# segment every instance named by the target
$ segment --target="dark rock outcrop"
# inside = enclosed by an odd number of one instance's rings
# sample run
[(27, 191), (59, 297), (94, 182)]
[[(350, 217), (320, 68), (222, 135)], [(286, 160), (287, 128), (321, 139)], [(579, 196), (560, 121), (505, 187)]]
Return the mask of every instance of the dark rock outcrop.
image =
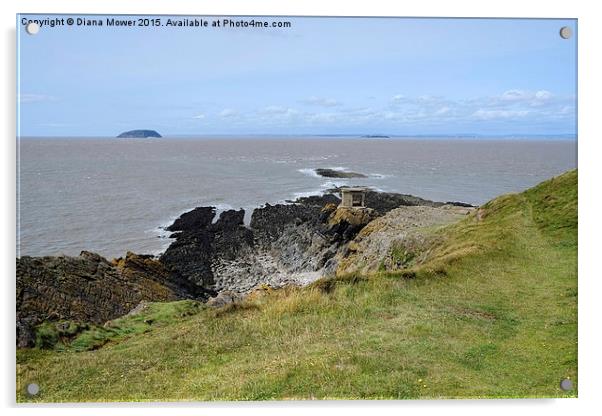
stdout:
[(161, 263), (146, 256), (140, 256), (130, 253), (112, 263), (97, 254), (84, 251), (77, 257), (34, 257), (24, 256), (16, 260), (17, 343), (18, 347), (28, 347), (33, 345), (35, 338), (35, 327), (43, 322), (52, 321), (70, 321), (100, 324), (125, 314), (142, 301), (170, 301), (184, 298), (207, 297), (199, 289), (185, 281), (174, 280)]
[[(383, 215), (388, 212), (396, 208), (403, 206), (421, 206), (440, 207), (444, 205), (450, 205), (462, 207), (473, 207), (473, 205), (460, 202), (439, 202), (425, 199), (411, 195), (389, 192), (380, 192), (369, 189), (366, 191), (365, 202), (366, 206), (375, 210), (379, 215)], [(333, 188), (328, 190), (326, 195), (338, 195), (340, 192), (340, 188)]]
[(351, 210), (337, 209), (339, 199), (332, 195), (304, 198), (297, 203), (272, 205), (268, 204), (254, 210), (248, 227), (243, 224), (244, 210), (223, 212), (214, 224), (215, 209), (211, 207), (199, 207), (181, 216), (168, 229), (178, 231), (173, 235), (176, 239), (159, 259), (171, 273), (194, 283), (209, 291), (221, 292), (227, 290), (235, 292), (245, 292), (263, 283), (273, 286), (306, 283), (334, 270), (336, 266), (336, 256), (341, 253), (345, 246), (377, 213), (371, 209)]
[(283, 233), (285, 229), (305, 225), (311, 228), (316, 227), (319, 219), (322, 205), (304, 204), (279, 204), (275, 205), (265, 204), (265, 206), (254, 210), (251, 219), (250, 226), (254, 231), (254, 236), (262, 246), (268, 246), (278, 239)]
[(139, 129), (137, 130), (133, 130), (124, 132), (118, 135), (117, 138), (160, 138), (162, 137), (158, 132), (154, 130)]
[(315, 170), (316, 174), (323, 177), (332, 178), (366, 178), (367, 176), (361, 173), (344, 171), (327, 168), (317, 168)]
[(393, 209), (403, 206), (431, 206), (435, 207), (444, 205), (444, 203), (436, 202), (411, 195), (395, 193), (380, 192), (369, 190), (366, 194), (365, 200), (366, 206), (375, 209), (379, 214), (383, 215)]
[(185, 213), (176, 219), (174, 223), (165, 229), (169, 231), (193, 231), (193, 230), (206, 227), (211, 224), (215, 216), (215, 209), (212, 207), (198, 207), (190, 211)]
[(366, 195), (366, 209), (337, 208), (340, 202), (337, 194), (340, 189), (332, 189), (323, 195), (300, 198), (289, 204), (266, 205), (254, 210), (248, 227), (243, 224), (244, 210), (223, 212), (214, 224), (215, 207), (199, 207), (182, 215), (167, 229), (174, 231), (175, 240), (159, 259), (172, 274), (200, 286), (207, 291), (221, 292), (228, 290), (235, 292), (246, 292), (260, 284), (279, 286), (287, 284), (304, 284), (335, 271), (339, 260), (345, 255), (348, 243), (373, 219), (401, 206), (441, 206), (445, 204), (408, 195), (368, 191)]
[(159, 259), (173, 275), (192, 282), (210, 292), (215, 285), (212, 261), (217, 258), (228, 260), (236, 259), (240, 251), (253, 245), (253, 233), (243, 224), (244, 210), (237, 211), (231, 210), (222, 212), (216, 222), (212, 223), (215, 213), (215, 207), (198, 207), (180, 217), (166, 229), (179, 231), (173, 235), (176, 239)]
[(468, 208), (476, 208), (476, 206), (468, 203), (453, 201), (449, 201), (444, 204), (454, 206)]
[(337, 205), (341, 202), (340, 198), (333, 193), (328, 193), (321, 195), (315, 195), (304, 197), (297, 198), (295, 201), (289, 201), (287, 202), (295, 203), (312, 206), (324, 206), (328, 204), (333, 204)]
[[(188, 280), (169, 272), (165, 266), (151, 255), (139, 255), (128, 251), (125, 257), (115, 259), (111, 262), (121, 273), (123, 277), (129, 281), (135, 281), (142, 280), (146, 278), (158, 283), (171, 291), (180, 299), (206, 299), (213, 293), (208, 293), (198, 286)], [(150, 301), (147, 298), (142, 301)]]

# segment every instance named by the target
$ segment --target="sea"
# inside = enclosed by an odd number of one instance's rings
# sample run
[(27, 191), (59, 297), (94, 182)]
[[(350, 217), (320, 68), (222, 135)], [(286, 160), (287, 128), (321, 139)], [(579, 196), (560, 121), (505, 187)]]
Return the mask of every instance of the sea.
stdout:
[[(158, 255), (172, 242), (165, 228), (183, 213), (198, 206), (215, 206), (218, 211), (243, 208), (247, 224), (253, 209), (266, 203), (285, 203), (298, 197), (320, 194), (336, 186), (350, 185), (367, 186), (383, 191), (404, 193), (438, 201), (457, 201), (480, 205), (501, 194), (519, 192), (551, 177), (577, 167), (577, 139), (418, 138), (296, 137), (176, 137), (155, 139), (73, 138), (21, 138), (18, 143), (17, 172), (17, 256), (77, 255), (83, 250), (96, 252), (108, 258), (124, 256), (127, 251)], [(337, 179), (320, 177), (315, 172), (316, 167), (364, 173), (367, 178)]]

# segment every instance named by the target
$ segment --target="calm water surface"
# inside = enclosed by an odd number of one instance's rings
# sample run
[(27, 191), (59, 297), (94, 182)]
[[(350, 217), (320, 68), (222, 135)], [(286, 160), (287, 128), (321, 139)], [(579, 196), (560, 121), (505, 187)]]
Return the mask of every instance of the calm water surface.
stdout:
[[(335, 185), (366, 185), (386, 191), (402, 192), (440, 201), (459, 201), (481, 204), (500, 194), (521, 191), (555, 175), (576, 167), (576, 140), (461, 140), (290, 138), (283, 139), (223, 138), (193, 139), (32, 139), (21, 139), (18, 179), (19, 200), (18, 255), (77, 255), (83, 249), (98, 252), (110, 258), (124, 255), (127, 250), (142, 253), (161, 253), (170, 242), (162, 228), (182, 213), (196, 206), (213, 205), (219, 209), (244, 208), (248, 211), (266, 202), (277, 203), (300, 196), (319, 193)], [(345, 169), (366, 174), (366, 179), (334, 180), (316, 176), (312, 170), (319, 167)]]

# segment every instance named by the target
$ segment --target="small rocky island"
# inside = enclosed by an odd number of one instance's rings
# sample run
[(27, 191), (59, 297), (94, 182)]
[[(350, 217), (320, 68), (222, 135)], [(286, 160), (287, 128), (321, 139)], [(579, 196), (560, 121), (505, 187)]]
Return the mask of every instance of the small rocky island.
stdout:
[(366, 178), (367, 176), (361, 173), (345, 171), (327, 168), (315, 168), (315, 173), (320, 176), (330, 178)]
[(118, 135), (117, 138), (161, 138), (162, 136), (156, 131), (154, 130), (138, 129), (136, 130), (132, 130), (124, 132)]

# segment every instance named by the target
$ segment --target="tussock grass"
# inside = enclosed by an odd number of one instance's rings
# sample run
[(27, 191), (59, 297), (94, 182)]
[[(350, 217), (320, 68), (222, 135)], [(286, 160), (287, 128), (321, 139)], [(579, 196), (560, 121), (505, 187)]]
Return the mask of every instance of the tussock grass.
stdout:
[(47, 322), (39, 326), (36, 331), (36, 347), (40, 349), (52, 349), (58, 351), (84, 351), (97, 349), (110, 342), (117, 342), (122, 341), (130, 337), (150, 331), (152, 327), (159, 328), (181, 320), (188, 316), (195, 315), (205, 306), (201, 303), (189, 300), (164, 303), (148, 303), (140, 313), (130, 315), (110, 321), (102, 326), (65, 321), (56, 323)]
[[(350, 275), (323, 279), (307, 287), (264, 290), (235, 305), (216, 310), (193, 306), (194, 313), (180, 313), (178, 303), (154, 304), (139, 315), (118, 320), (100, 336), (104, 343), (98, 349), (77, 348), (78, 338), (84, 346), (95, 345), (82, 334), (61, 351), (37, 349), (17, 351), (18, 401), (106, 401), (328, 399), (399, 399), (463, 397), (572, 397), (577, 393), (560, 391), (558, 382), (566, 376), (577, 382), (577, 171), (572, 171), (523, 193), (499, 197), (458, 223), (443, 228), (426, 261), (410, 269), (395, 273), (380, 273), (370, 276)], [(34, 381), (42, 387), (39, 395), (31, 399), (23, 393), (26, 384)]]

